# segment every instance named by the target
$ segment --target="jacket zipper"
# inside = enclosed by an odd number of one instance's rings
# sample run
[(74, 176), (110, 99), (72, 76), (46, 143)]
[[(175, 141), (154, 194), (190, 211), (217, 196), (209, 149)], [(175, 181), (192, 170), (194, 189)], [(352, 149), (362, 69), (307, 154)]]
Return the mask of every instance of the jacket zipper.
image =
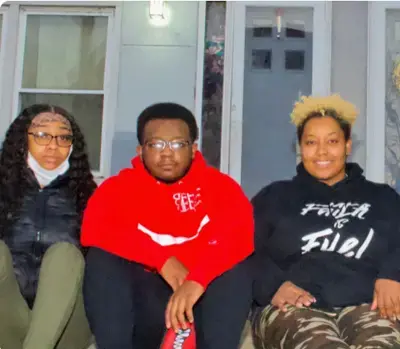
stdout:
[[(41, 215), (40, 220), (40, 224), (38, 228), (40, 229), (43, 227), (44, 215), (44, 204), (43, 199), (44, 201), (43, 193), (43, 189), (39, 189), (39, 192), (38, 197), (39, 201), (37, 204), (37, 206), (39, 210), (39, 214)], [(40, 248), (39, 244), (41, 240), (41, 230), (37, 230), (36, 235), (36, 239), (35, 239), (37, 244), (35, 250), (35, 259), (40, 262)]]

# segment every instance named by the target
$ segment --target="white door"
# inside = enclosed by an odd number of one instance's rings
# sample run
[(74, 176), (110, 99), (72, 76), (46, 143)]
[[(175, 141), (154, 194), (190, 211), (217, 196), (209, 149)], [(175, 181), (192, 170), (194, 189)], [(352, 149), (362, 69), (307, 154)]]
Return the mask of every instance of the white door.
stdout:
[[(234, 7), (232, 81), (232, 90), (229, 150), (229, 172), (242, 186), (248, 196), (252, 197), (263, 186), (273, 181), (290, 178), (295, 174), (296, 164), (296, 139), (295, 128), (290, 122), (289, 116), (295, 101), (302, 95), (330, 93), (330, 60), (327, 43), (324, 39), (330, 43), (330, 29), (324, 21), (327, 14), (326, 2), (314, 3), (261, 2), (256, 3), (244, 2), (235, 2)], [(326, 35), (316, 34), (317, 30), (324, 31)], [(322, 19), (317, 19), (322, 13)]]

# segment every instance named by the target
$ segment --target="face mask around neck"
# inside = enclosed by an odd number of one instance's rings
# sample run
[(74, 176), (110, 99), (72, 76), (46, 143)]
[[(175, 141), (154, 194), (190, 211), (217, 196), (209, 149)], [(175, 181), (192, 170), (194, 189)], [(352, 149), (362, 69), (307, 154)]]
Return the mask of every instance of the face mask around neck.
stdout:
[(28, 152), (27, 163), (29, 167), (33, 172), (40, 186), (44, 187), (48, 185), (59, 176), (65, 174), (68, 170), (70, 165), (69, 163), (69, 159), (73, 149), (73, 146), (71, 146), (70, 151), (67, 158), (56, 168), (52, 170), (47, 170), (42, 167), (32, 155), (30, 152)]

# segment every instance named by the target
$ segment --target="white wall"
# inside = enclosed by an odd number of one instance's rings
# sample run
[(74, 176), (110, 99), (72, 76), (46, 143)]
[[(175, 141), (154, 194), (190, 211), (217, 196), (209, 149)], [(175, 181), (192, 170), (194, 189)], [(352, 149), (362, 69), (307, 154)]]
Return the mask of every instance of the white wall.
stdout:
[(136, 120), (141, 111), (152, 103), (161, 102), (175, 102), (180, 103), (194, 111), (195, 103), (195, 88), (197, 49), (198, 2), (188, 1), (168, 1), (166, 4), (170, 13), (170, 23), (164, 27), (156, 27), (150, 23), (148, 12), (149, 1), (124, 1), (122, 11), (122, 21), (118, 95), (118, 104), (112, 154), (112, 173), (116, 172), (122, 167), (129, 165), (130, 158), (134, 155), (136, 143)]

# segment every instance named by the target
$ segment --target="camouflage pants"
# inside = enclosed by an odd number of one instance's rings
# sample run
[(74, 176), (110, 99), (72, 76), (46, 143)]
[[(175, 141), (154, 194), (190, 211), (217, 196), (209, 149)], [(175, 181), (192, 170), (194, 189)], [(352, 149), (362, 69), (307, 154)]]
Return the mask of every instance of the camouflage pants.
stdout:
[(338, 309), (336, 314), (330, 314), (317, 310), (306, 308), (300, 308), (290, 307), (286, 313), (272, 306), (256, 310), (252, 316), (252, 326), (254, 346), (258, 349), (372, 349), (400, 348), (400, 323), (380, 318), (376, 311), (370, 311), (370, 305), (364, 304), (360, 306), (355, 306)]

